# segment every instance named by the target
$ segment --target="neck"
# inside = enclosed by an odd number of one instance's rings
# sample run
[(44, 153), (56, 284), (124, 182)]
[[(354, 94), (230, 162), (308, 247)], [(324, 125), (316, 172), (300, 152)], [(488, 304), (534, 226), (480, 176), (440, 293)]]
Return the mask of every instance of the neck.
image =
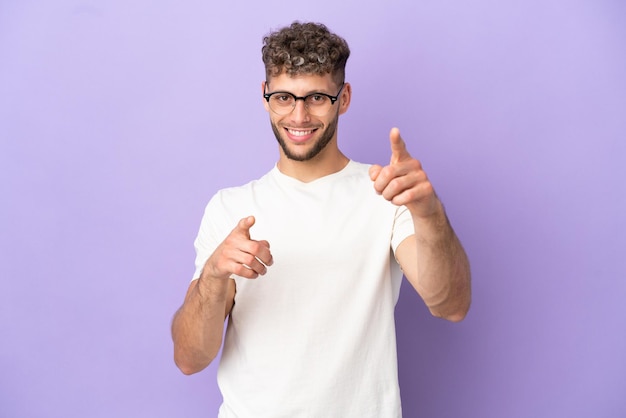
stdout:
[(287, 158), (280, 149), (280, 158), (277, 164), (278, 169), (284, 174), (305, 183), (311, 182), (325, 176), (341, 171), (348, 164), (349, 159), (336, 148), (336, 152), (327, 153), (331, 155), (321, 155), (330, 150), (325, 150), (312, 159), (305, 161), (296, 161)]

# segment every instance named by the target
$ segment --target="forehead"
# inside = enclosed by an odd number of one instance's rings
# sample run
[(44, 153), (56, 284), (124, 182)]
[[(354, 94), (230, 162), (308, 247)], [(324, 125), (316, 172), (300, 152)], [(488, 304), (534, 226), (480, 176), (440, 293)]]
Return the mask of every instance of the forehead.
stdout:
[(332, 94), (334, 94), (337, 87), (330, 74), (320, 75), (310, 74), (312, 75), (297, 75), (291, 76), (283, 73), (277, 76), (271, 77), (268, 81), (268, 86), (271, 91), (287, 91), (297, 95), (301, 95), (313, 92), (322, 92)]

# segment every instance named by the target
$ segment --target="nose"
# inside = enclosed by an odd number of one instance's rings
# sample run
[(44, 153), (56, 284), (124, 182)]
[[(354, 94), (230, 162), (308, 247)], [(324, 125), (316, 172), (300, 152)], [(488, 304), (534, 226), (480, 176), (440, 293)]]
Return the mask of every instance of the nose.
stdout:
[(307, 110), (304, 100), (296, 100), (294, 109), (291, 114), (292, 119), (296, 122), (305, 122), (309, 120), (310, 116)]

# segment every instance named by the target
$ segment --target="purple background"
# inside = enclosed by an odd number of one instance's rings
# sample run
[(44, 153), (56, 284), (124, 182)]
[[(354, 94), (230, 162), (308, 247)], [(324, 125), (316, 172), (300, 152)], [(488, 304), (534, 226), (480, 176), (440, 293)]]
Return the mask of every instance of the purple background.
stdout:
[(193, 242), (205, 203), (218, 188), (243, 183), (268, 171), (278, 154), (261, 100), (261, 39), (264, 34), (295, 19), (321, 21), (348, 39), (353, 53), (346, 73), (354, 91), (352, 107), (340, 122), (340, 145), (355, 160), (383, 163), (389, 159), (388, 130), (398, 125), (412, 153), (423, 162), (472, 261), (474, 304), (465, 322), (452, 324), (430, 317), (416, 295), (405, 285), (397, 310), (400, 374), (405, 416), (500, 418), (532, 417), (611, 418), (626, 417), (626, 224), (626, 3), (618, 0), (399, 1), (237, 2), (114, 0), (108, 2), (3, 0), (0, 4), (0, 404), (0, 417), (213, 417), (220, 401), (213, 365), (200, 374), (185, 378), (173, 365), (169, 326), (193, 273)]

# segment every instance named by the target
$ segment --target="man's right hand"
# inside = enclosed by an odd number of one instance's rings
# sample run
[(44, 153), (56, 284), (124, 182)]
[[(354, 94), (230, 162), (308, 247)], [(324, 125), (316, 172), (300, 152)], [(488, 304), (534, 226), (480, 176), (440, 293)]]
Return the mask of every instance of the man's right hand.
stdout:
[(203, 275), (207, 274), (212, 277), (223, 279), (229, 279), (233, 274), (250, 279), (256, 278), (260, 275), (264, 275), (267, 271), (267, 266), (271, 266), (273, 262), (269, 242), (264, 240), (257, 241), (250, 238), (250, 228), (255, 224), (255, 219), (252, 215), (240, 220), (237, 225), (216, 249), (206, 262), (204, 269)]

